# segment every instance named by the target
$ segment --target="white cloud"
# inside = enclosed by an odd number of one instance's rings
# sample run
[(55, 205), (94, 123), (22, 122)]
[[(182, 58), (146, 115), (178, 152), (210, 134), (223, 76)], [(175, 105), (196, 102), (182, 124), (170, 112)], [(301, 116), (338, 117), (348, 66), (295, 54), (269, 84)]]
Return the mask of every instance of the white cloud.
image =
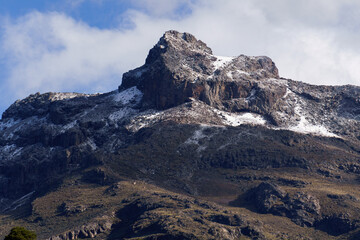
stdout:
[(115, 30), (102, 30), (90, 27), (83, 23), (75, 21), (67, 16), (57, 13), (51, 13), (43, 14), (36, 11), (14, 22), (7, 22), (3, 36), (2, 49), (8, 61), (7, 65), (10, 71), (6, 86), (18, 97), (22, 97), (32, 92), (41, 91), (57, 91), (81, 89), (88, 91), (104, 91), (116, 88), (121, 82), (122, 73), (144, 62), (143, 56), (146, 56), (148, 49), (154, 44), (142, 40), (146, 37), (136, 30), (122, 32)]
[[(175, 21), (170, 19), (155, 18), (140, 14), (134, 15), (133, 20), (137, 29), (146, 28), (153, 29), (155, 33), (162, 32), (159, 30), (174, 29), (190, 32), (205, 42), (219, 55), (235, 55), (239, 54), (260, 55), (269, 55), (276, 63), (282, 76), (315, 84), (330, 84), (334, 85), (347, 84), (353, 84), (360, 85), (360, 76), (358, 66), (360, 55), (360, 37), (359, 33), (360, 19), (356, 17), (360, 10), (360, 2), (353, 0), (346, 0), (342, 1), (332, 0), (309, 1), (311, 0), (298, 1), (292, 0), (288, 1), (280, 0), (269, 1), (265, 0), (229, 0), (225, 1), (207, 0), (201, 0), (191, 5), (192, 11), (191, 15), (183, 19)], [(153, 8), (157, 9), (157, 5), (152, 4)]]
[[(360, 4), (355, 0), (336, 1), (338, 0), (301, 1), (289, 0), (228, 0), (224, 1), (210, 0), (177, 0), (173, 1), (157, 0), (135, 0), (131, 2), (136, 9), (128, 10), (122, 17), (133, 28), (125, 30), (121, 25), (118, 29), (98, 29), (76, 21), (70, 17), (60, 13), (47, 13), (33, 12), (19, 19), (3, 21), (3, 32), (1, 42), (1, 49), (7, 62), (8, 74), (7, 82), (0, 87), (7, 90), (19, 98), (38, 91), (82, 91), (89, 92), (114, 90), (120, 82), (122, 73), (143, 63), (149, 49), (153, 46), (164, 31), (171, 29), (193, 33), (198, 38), (207, 43), (217, 55), (267, 55), (275, 61), (280, 71), (281, 76), (316, 84), (353, 84), (360, 85), (360, 36), (359, 32), (360, 20), (357, 16), (360, 12)], [(184, 9), (189, 10), (186, 15), (179, 14)], [(77, 0), (79, 4), (83, 1)]]

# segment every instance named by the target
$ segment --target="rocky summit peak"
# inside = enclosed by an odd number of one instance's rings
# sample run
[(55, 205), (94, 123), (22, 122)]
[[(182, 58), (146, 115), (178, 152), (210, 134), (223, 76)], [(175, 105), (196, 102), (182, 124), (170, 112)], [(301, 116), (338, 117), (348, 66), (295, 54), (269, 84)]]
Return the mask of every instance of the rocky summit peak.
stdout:
[[(191, 98), (200, 100), (210, 105), (220, 109), (225, 109), (224, 100), (229, 100), (233, 98), (245, 97), (250, 95), (253, 88), (265, 80), (273, 78), (279, 78), (278, 71), (273, 61), (267, 57), (250, 57), (242, 55), (235, 57), (222, 57), (213, 55), (211, 49), (204, 43), (188, 33), (180, 33), (176, 31), (168, 31), (161, 37), (159, 41), (150, 51), (144, 65), (128, 72), (123, 75), (122, 85), (118, 88), (121, 90), (136, 86), (144, 93), (144, 103), (152, 107), (159, 109), (165, 109), (179, 105), (187, 101)], [(285, 89), (279, 89), (280, 93), (285, 93)]]
[(150, 64), (157, 60), (161, 55), (161, 54), (169, 51), (172, 52), (177, 52), (186, 51), (187, 53), (191, 52), (195, 52), (199, 54), (212, 54), (212, 50), (204, 43), (201, 41), (196, 39), (192, 34), (188, 33), (182, 33), (172, 30), (165, 32), (156, 45), (150, 51), (146, 61), (147, 64)]

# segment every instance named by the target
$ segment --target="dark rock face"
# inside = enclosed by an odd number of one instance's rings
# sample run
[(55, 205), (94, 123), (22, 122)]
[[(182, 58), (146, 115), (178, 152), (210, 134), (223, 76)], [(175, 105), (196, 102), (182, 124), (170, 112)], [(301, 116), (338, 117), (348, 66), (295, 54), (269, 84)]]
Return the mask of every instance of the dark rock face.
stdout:
[[(232, 99), (250, 97), (251, 93), (258, 90), (261, 97), (260, 101), (263, 108), (268, 105), (273, 105), (279, 97), (285, 94), (286, 89), (273, 88), (271, 92), (267, 92), (263, 89), (259, 88), (257, 84), (249, 80), (252, 79), (278, 78), (278, 71), (275, 65), (269, 57), (255, 57), (251, 58), (242, 55), (236, 58), (225, 59), (212, 55), (212, 51), (202, 42), (198, 40), (193, 36), (187, 33), (179, 33), (175, 31), (168, 31), (164, 35), (149, 53), (145, 65), (137, 69), (128, 72), (124, 74), (122, 84), (119, 88), (120, 90), (136, 86), (144, 93), (144, 100), (159, 109), (165, 109), (179, 105), (187, 101), (191, 98), (199, 99), (210, 105), (231, 110), (240, 110), (244, 106), (238, 106), (238, 103), (232, 101)], [(219, 66), (224, 67), (238, 75), (238, 79), (234, 79), (223, 71), (218, 70)], [(237, 71), (241, 72), (240, 76)]]
[(254, 201), (255, 205), (257, 209), (260, 213), (271, 213), (275, 215), (284, 216), (288, 217), (297, 224), (304, 226), (313, 226), (316, 220), (319, 216), (321, 207), (318, 199), (311, 195), (301, 192), (296, 193), (295, 195), (291, 196), (284, 191), (278, 186), (274, 184), (270, 183), (262, 182), (259, 186), (255, 188), (250, 190), (247, 197), (250, 201)]
[(286, 200), (285, 201), (289, 206), (291, 210), (290, 214), (290, 218), (296, 223), (300, 225), (311, 226), (313, 226), (316, 219), (320, 214), (320, 209), (321, 209), (319, 201), (316, 197), (312, 196), (312, 195), (301, 192), (298, 192), (292, 197), (287, 196)]

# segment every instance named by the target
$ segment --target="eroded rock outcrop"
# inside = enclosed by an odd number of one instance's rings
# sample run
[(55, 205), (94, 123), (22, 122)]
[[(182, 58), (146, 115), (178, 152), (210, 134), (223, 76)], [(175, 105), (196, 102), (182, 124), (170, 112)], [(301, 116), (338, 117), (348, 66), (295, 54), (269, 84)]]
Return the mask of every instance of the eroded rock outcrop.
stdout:
[(100, 221), (92, 223), (87, 224), (70, 231), (65, 232), (57, 236), (50, 237), (48, 240), (67, 240), (80, 239), (84, 239), (88, 238), (91, 239), (102, 233), (108, 232), (110, 231), (113, 224), (111, 220), (109, 219), (105, 219)]
[(227, 211), (218, 205), (202, 201), (196, 200), (192, 198), (172, 195), (154, 193), (151, 196), (134, 199), (128, 199), (128, 203), (124, 207), (118, 211), (117, 216), (122, 220), (114, 227), (120, 230), (112, 232), (123, 239), (133, 236), (145, 237), (148, 239), (226, 239), (230, 240), (234, 239), (238, 239), (242, 237), (254, 239), (267, 239), (261, 232), (262, 224), (259, 220), (257, 223), (251, 222), (244, 216)]
[(284, 216), (288, 217), (297, 224), (304, 226), (313, 226), (316, 220), (319, 218), (321, 209), (319, 201), (317, 198), (309, 194), (302, 192), (298, 192), (293, 195), (287, 193), (275, 184), (264, 182), (255, 188), (251, 189), (248, 193), (247, 197), (249, 201), (253, 201), (257, 209), (260, 213), (271, 213), (275, 215)]

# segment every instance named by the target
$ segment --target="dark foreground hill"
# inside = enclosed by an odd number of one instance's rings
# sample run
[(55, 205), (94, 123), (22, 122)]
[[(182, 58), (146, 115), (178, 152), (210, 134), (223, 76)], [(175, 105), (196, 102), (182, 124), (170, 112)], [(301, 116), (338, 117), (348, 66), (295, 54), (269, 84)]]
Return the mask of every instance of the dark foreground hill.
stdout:
[(353, 86), (315, 86), (279, 77), (278, 69), (269, 57), (221, 57), (213, 55), (210, 48), (190, 34), (168, 31), (150, 51), (144, 65), (124, 74), (121, 86), (115, 91), (104, 94), (89, 95), (73, 93), (55, 93), (35, 94), (16, 102), (5, 111), (0, 122), (0, 237), (6, 236), (13, 226), (21, 225), (35, 231), (41, 239), (69, 239), (82, 238), (105, 239), (360, 239), (360, 88)]

